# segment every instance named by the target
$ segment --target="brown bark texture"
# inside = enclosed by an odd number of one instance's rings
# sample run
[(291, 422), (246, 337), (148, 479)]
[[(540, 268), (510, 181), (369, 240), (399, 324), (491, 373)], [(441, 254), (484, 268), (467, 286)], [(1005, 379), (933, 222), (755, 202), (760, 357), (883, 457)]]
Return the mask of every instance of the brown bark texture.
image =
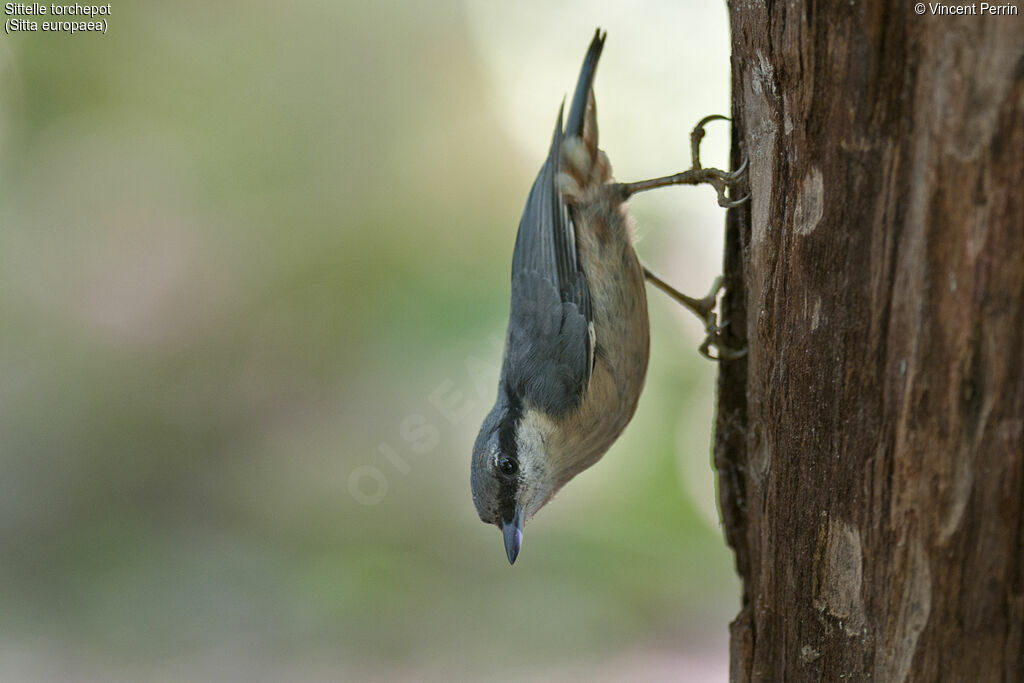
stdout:
[(723, 520), (744, 586), (743, 608), (731, 627), (731, 673), (735, 681), (1024, 681), (1024, 16), (918, 16), (911, 2), (834, 2), (734, 0), (730, 4), (733, 58), (733, 167), (748, 156), (750, 203), (729, 213), (727, 232), (723, 317), (749, 351), (745, 359), (721, 363), (715, 450)]

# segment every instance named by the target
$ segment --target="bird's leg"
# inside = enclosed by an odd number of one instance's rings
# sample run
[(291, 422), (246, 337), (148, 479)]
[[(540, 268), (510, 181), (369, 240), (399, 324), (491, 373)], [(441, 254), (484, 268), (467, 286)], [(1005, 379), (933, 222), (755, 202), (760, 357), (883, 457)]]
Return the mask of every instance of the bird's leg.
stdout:
[[(667, 283), (645, 265), (641, 264), (646, 279), (697, 315), (704, 323), (707, 336), (699, 348), (700, 354), (712, 360), (731, 360), (743, 357), (747, 352), (746, 348), (740, 349), (735, 349), (724, 344), (723, 330), (725, 326), (719, 327), (717, 323), (717, 317), (714, 311), (717, 303), (717, 297), (723, 286), (723, 278), (720, 276), (716, 278), (708, 294), (703, 299), (695, 299), (682, 293)], [(713, 357), (710, 353), (710, 346), (717, 348), (717, 355)]]
[(647, 266), (643, 265), (644, 274), (646, 279), (697, 315), (702, 321), (706, 322), (714, 315), (713, 311), (717, 302), (717, 294), (722, 285), (722, 277), (716, 278), (710, 291), (703, 299), (695, 299), (682, 293), (664, 281)]
[(688, 185), (711, 184), (717, 192), (719, 205), (728, 209), (741, 205), (750, 199), (749, 195), (737, 200), (730, 199), (726, 193), (729, 186), (741, 177), (747, 170), (747, 159), (736, 171), (728, 172), (713, 168), (703, 168), (700, 162), (699, 153), (700, 143), (705, 134), (703, 125), (712, 120), (729, 120), (725, 117), (720, 115), (712, 115), (701, 120), (691, 133), (691, 144), (692, 166), (689, 170), (669, 176), (631, 183), (621, 183), (614, 186), (623, 201), (634, 194), (652, 189), (674, 185)]
[[(704, 127), (711, 120), (729, 120), (722, 115), (712, 115), (700, 120), (691, 133), (691, 157), (692, 165), (690, 169), (674, 175), (637, 182), (611, 185), (611, 191), (616, 193), (622, 202), (638, 192), (673, 185), (688, 185), (711, 184), (717, 192), (719, 205), (726, 208), (734, 208), (750, 200), (749, 195), (734, 201), (726, 195), (730, 185), (742, 177), (749, 165), (746, 159), (736, 171), (728, 172), (713, 168), (703, 168), (700, 161), (700, 144), (705, 134)], [(663, 280), (642, 263), (646, 279), (697, 315), (704, 324), (707, 335), (699, 350), (702, 355), (713, 360), (723, 359), (729, 360), (743, 357), (748, 350), (732, 348), (725, 344), (723, 332), (725, 327), (717, 325), (717, 316), (714, 310), (717, 304), (717, 297), (723, 286), (723, 277), (717, 277), (708, 293), (703, 299), (695, 299), (680, 292)], [(717, 350), (717, 356), (712, 356), (709, 350), (713, 345)]]

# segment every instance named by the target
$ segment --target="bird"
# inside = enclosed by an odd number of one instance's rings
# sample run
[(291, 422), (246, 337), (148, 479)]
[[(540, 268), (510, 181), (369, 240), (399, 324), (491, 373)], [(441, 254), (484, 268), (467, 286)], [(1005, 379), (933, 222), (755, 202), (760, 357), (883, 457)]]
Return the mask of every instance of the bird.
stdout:
[(749, 199), (732, 200), (725, 193), (747, 168), (745, 162), (733, 173), (700, 166), (699, 147), (706, 122), (726, 117), (715, 115), (704, 118), (691, 133), (692, 168), (674, 175), (628, 184), (614, 182), (607, 155), (599, 147), (593, 82), (606, 37), (599, 27), (589, 45), (563, 127), (564, 100), (560, 106), (548, 154), (530, 190), (519, 224), (512, 260), (510, 313), (496, 402), (482, 423), (471, 457), (472, 498), (481, 521), (501, 528), (508, 561), (514, 565), (522, 544), (524, 524), (573, 477), (598, 462), (634, 416), (647, 372), (650, 336), (645, 281), (650, 281), (703, 319), (708, 335), (699, 351), (710, 358), (732, 359), (746, 352), (726, 345), (714, 312), (722, 282), (719, 277), (702, 300), (683, 295), (644, 265), (637, 255), (626, 201), (638, 192), (671, 185), (708, 183), (716, 189), (720, 206), (735, 207)]

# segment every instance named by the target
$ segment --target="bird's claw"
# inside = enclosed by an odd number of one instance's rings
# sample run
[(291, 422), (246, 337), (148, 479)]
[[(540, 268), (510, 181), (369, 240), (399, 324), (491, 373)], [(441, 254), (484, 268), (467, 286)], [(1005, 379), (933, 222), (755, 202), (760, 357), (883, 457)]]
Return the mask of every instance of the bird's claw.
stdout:
[(729, 186), (743, 177), (747, 171), (749, 159), (745, 158), (739, 168), (731, 172), (727, 172), (712, 168), (703, 169), (700, 160), (700, 144), (705, 134), (704, 127), (706, 123), (715, 120), (730, 120), (722, 115), (709, 115), (699, 121), (691, 133), (691, 147), (692, 163), (691, 172), (703, 172), (703, 181), (713, 186), (717, 193), (719, 206), (725, 208), (735, 208), (750, 200), (749, 194), (737, 200), (733, 200), (726, 194)]
[(701, 141), (705, 135), (704, 126), (709, 122), (715, 120), (729, 120), (729, 118), (722, 115), (709, 115), (700, 120), (693, 129), (690, 136), (691, 143), (692, 169), (700, 169), (699, 150)]
[[(724, 342), (723, 332), (728, 325), (728, 322), (719, 327), (712, 321), (706, 321), (706, 329), (708, 335), (699, 348), (701, 355), (710, 360), (734, 360), (746, 356), (748, 348), (744, 347), (739, 349), (727, 345)], [(711, 355), (710, 349), (713, 345), (716, 350), (716, 355)]]
[[(729, 324), (728, 320), (720, 326), (717, 323), (717, 316), (714, 310), (717, 304), (717, 297), (724, 284), (723, 276), (718, 276), (713, 283), (711, 289), (706, 297), (699, 302), (707, 336), (698, 349), (702, 356), (711, 360), (733, 360), (744, 357), (748, 351), (745, 347), (738, 349), (725, 344), (724, 332)], [(716, 349), (716, 355), (711, 355), (710, 350), (712, 346)]]
[(727, 194), (730, 184), (736, 180), (742, 173), (745, 169), (746, 161), (740, 170), (730, 173), (723, 172), (716, 169), (701, 169), (705, 172), (714, 172), (704, 181), (714, 187), (716, 191), (718, 200), (718, 206), (725, 208), (734, 208), (742, 205), (750, 200), (750, 193), (739, 199), (731, 199)]
[(749, 162), (749, 159), (745, 157), (740, 167), (734, 171), (728, 174), (726, 178), (727, 182), (731, 183), (741, 178), (747, 170)]
[(752, 195), (748, 194), (743, 197), (737, 200), (726, 201), (724, 204), (721, 199), (723, 198), (719, 197), (719, 205), (724, 208), (735, 208), (742, 205), (750, 200), (751, 196)]

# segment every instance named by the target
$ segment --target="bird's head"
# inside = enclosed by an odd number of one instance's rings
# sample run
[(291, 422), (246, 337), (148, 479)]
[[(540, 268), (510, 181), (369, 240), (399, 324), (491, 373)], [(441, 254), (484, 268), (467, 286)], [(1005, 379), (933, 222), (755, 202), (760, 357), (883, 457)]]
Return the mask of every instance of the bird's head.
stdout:
[(532, 517), (554, 494), (560, 486), (559, 478), (551, 466), (552, 458), (547, 445), (553, 442), (554, 423), (538, 410), (525, 406), (514, 397), (500, 390), (497, 403), (484, 421), (475, 444), (471, 464), (471, 484), (474, 502), (482, 522), (496, 525), (502, 530), (508, 559), (513, 564), (521, 547), (524, 522)]

